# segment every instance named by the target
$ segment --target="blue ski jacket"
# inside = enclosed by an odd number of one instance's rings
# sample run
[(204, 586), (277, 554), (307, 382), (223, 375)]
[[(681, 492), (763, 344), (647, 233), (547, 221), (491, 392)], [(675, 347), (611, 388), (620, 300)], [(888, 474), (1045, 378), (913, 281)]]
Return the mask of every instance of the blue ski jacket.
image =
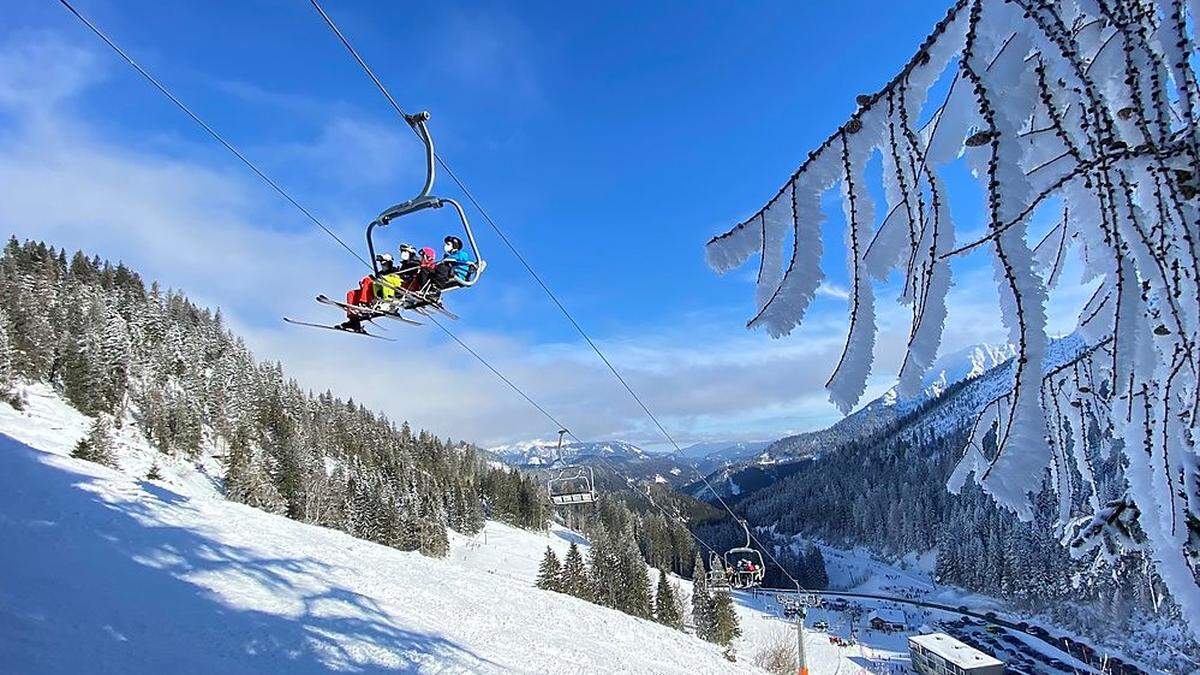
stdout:
[(442, 260), (452, 262), (455, 277), (462, 281), (467, 281), (473, 270), (475, 261), (464, 248), (452, 253), (446, 254)]

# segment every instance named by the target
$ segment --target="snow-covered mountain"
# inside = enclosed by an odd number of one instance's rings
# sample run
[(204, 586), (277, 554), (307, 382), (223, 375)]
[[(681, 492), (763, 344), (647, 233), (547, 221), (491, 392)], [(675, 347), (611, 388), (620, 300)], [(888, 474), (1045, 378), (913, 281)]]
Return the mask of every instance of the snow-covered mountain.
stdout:
[(741, 442), (719, 441), (709, 441), (694, 444), (683, 449), (683, 455), (690, 459), (734, 462), (751, 458), (761, 452), (770, 445), (772, 441)]
[[(169, 457), (122, 433), (118, 470), (68, 457), (71, 448), (86, 434), (91, 422), (46, 386), (26, 387), (21, 411), (0, 401), (0, 585), (0, 671), (34, 675), (77, 672), (138, 673), (170, 671), (183, 673), (504, 672), (754, 673), (753, 658), (790, 635), (771, 600), (739, 593), (737, 610), (744, 635), (735, 642), (738, 662), (728, 662), (719, 648), (693, 636), (575, 598), (534, 588), (533, 581), (547, 545), (561, 557), (572, 541), (588, 546), (578, 534), (554, 525), (545, 533), (490, 522), (474, 537), (450, 532), (450, 551), (443, 560), (405, 552), (224, 500), (208, 461)], [(810, 673), (850, 672), (863, 658), (904, 662), (904, 636), (875, 635), (850, 648), (831, 644), (820, 632), (805, 635)], [(156, 463), (164, 479), (150, 481), (140, 478)], [(674, 578), (687, 603), (691, 582)]]
[(1010, 344), (1001, 345), (977, 344), (939, 357), (923, 378), (923, 389), (920, 395), (901, 401), (894, 387), (882, 397), (884, 405), (896, 405), (913, 407), (926, 400), (937, 397), (953, 384), (978, 377), (1011, 359), (1017, 352), (1016, 347)]
[[(931, 428), (941, 435), (973, 421), (985, 405), (1011, 388), (1013, 347), (1008, 346), (978, 345), (940, 357), (926, 376), (924, 389), (917, 395), (909, 398), (899, 398), (893, 389), (825, 429), (786, 437), (772, 443), (753, 459), (710, 470), (709, 483), (724, 486), (726, 496), (735, 497), (766, 487), (796, 471), (796, 461), (819, 457), (822, 453), (834, 450), (855, 439), (863, 438), (936, 401), (915, 423), (919, 428)], [(1048, 347), (1045, 366), (1049, 369), (1067, 360), (1084, 347), (1082, 339), (1073, 335), (1051, 341)], [(708, 491), (694, 484), (686, 491), (702, 499)]]
[(851, 439), (874, 431), (911, 412), (923, 404), (940, 396), (954, 385), (994, 373), (997, 381), (1003, 378), (1000, 367), (1008, 362), (1016, 352), (1012, 345), (995, 345), (979, 344), (939, 357), (924, 378), (922, 391), (914, 397), (900, 398), (894, 388), (826, 429), (786, 437), (771, 444), (764, 452), (764, 458), (774, 462), (791, 460), (814, 455), (842, 444)]
[(647, 459), (650, 454), (637, 446), (623, 441), (564, 442), (560, 453), (557, 440), (531, 440), (512, 444), (491, 447), (486, 450), (493, 456), (511, 466), (524, 467), (547, 467), (557, 462), (568, 464), (586, 462), (590, 459), (601, 458), (611, 462), (627, 462)]

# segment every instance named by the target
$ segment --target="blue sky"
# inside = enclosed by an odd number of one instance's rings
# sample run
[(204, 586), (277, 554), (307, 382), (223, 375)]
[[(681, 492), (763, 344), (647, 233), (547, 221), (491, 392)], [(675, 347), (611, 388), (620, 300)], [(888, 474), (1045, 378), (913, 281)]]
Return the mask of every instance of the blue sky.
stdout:
[[(703, 263), (703, 242), (761, 205), (811, 149), (854, 110), (854, 97), (886, 83), (946, 9), (939, 4), (859, 1), (835, 3), (375, 3), (330, 1), (327, 8), (407, 110), (430, 109), (438, 149), (682, 441), (767, 439), (828, 424), (838, 417), (821, 389), (845, 332), (839, 215), (831, 217), (826, 253), (828, 286), (805, 327), (781, 342), (741, 329), (754, 301), (748, 272), (717, 278)], [(357, 263), (243, 169), (52, 1), (14, 0), (0, 31), (0, 221), (5, 231), (120, 259), (209, 305), (219, 305), (261, 358), (278, 359), (305, 385), (355, 397), (436, 432), (490, 444), (552, 434), (554, 430), (433, 328), (399, 332), (400, 342), (385, 345), (282, 326), (280, 315), (336, 320), (310, 298), (320, 292), (339, 294), (363, 272)], [(414, 192), (421, 177), (420, 147), (305, 1), (171, 2), (78, 0), (79, 8), (328, 224), (361, 249), (362, 227), (376, 212)], [(451, 327), (584, 437), (661, 440), (476, 213), (472, 213), (490, 271), (477, 288), (451, 299), (462, 319)], [(970, 258), (964, 261), (945, 348), (1003, 339), (987, 294), (989, 267)], [(871, 393), (890, 387), (898, 358), (886, 337), (904, 334), (903, 314), (882, 293), (884, 344)], [(449, 213), (418, 216), (406, 231), (385, 233), (385, 242), (437, 243), (451, 224)], [(402, 373), (424, 384), (382, 397), (380, 387)], [(978, 224), (974, 198), (955, 210), (963, 232)], [(1067, 290), (1063, 307), (1078, 303), (1079, 291)], [(460, 197), (447, 179), (439, 191)]]

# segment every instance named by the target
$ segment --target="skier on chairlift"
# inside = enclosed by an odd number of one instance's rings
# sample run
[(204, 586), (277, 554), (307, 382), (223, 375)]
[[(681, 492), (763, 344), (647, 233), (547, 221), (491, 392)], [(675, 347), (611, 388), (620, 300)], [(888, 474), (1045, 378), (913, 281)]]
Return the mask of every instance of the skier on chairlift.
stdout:
[[(361, 279), (358, 287), (347, 292), (346, 300), (347, 304), (366, 309), (374, 308), (384, 303), (390, 303), (400, 294), (413, 290), (419, 269), (419, 265), (415, 248), (406, 243), (399, 246), (400, 264), (396, 264), (394, 257), (388, 253), (381, 254), (376, 257), (379, 267), (378, 273), (365, 276)], [(371, 317), (368, 312), (347, 310), (347, 320), (337, 326), (342, 329), (357, 332), (363, 332), (362, 321)]]
[(476, 264), (475, 260), (464, 250), (462, 241), (459, 237), (451, 235), (444, 238), (444, 256), (438, 267), (434, 280), (438, 287), (442, 289), (455, 285), (459, 285), (468, 280)]
[[(411, 325), (422, 325), (402, 312), (411, 309), (422, 315), (429, 315), (427, 307), (453, 318), (458, 318), (441, 304), (441, 296), (446, 290), (473, 287), (486, 269), (486, 263), (480, 254), (466, 214), (461, 205), (453, 199), (431, 194), (435, 178), (436, 157), (432, 139), (426, 124), (430, 116), (423, 112), (404, 117), (425, 144), (426, 178), (424, 185), (415, 197), (389, 207), (367, 225), (366, 236), (374, 274), (363, 278), (358, 287), (348, 293), (344, 303), (319, 294), (316, 299), (320, 303), (339, 307), (347, 314), (347, 320), (341, 324), (329, 325), (284, 318), (289, 323), (311, 327), (359, 333), (372, 337), (381, 337), (365, 330), (361, 324), (385, 317)], [(402, 246), (399, 267), (389, 254), (376, 255), (375, 233), (403, 216), (430, 209), (439, 209), (450, 206), (462, 225), (464, 238), (451, 235), (444, 238), (445, 256), (438, 262), (434, 248), (425, 247), (418, 253), (411, 245)]]
[(465, 285), (477, 265), (476, 261), (463, 249), (463, 242), (459, 237), (451, 235), (444, 238), (444, 256), (441, 261), (434, 262), (436, 254), (431, 247), (423, 248), (421, 252), (421, 269), (418, 284), (420, 291), (418, 295), (405, 304), (408, 309), (417, 308), (439, 302), (442, 290), (458, 286)]
[[(346, 304), (357, 307), (369, 308), (376, 303), (378, 278), (388, 274), (393, 274), (396, 270), (393, 257), (388, 252), (375, 257), (380, 271), (378, 275), (372, 274), (362, 277), (357, 287), (348, 291), (346, 295)], [(365, 332), (361, 324), (368, 314), (346, 309), (347, 320), (336, 327), (340, 329), (356, 332)]]

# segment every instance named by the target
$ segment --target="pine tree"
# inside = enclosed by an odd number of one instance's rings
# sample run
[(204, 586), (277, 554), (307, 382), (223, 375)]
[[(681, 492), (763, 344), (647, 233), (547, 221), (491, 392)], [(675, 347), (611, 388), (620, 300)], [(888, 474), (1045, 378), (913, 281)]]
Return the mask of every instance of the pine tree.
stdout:
[(696, 636), (709, 641), (713, 633), (713, 609), (712, 600), (709, 593), (705, 568), (701, 553), (697, 549), (693, 570), (693, 591), (691, 601), (693, 624)]
[(614, 606), (625, 613), (642, 618), (652, 618), (652, 599), (648, 571), (630, 524), (622, 532), (617, 543), (617, 566), (619, 583), (615, 586), (617, 593)]
[(727, 591), (719, 590), (713, 594), (712, 605), (712, 630), (707, 639), (717, 644), (728, 647), (734, 639), (741, 635), (741, 631), (731, 596)]
[(592, 597), (590, 590), (591, 585), (587, 568), (584, 562), (583, 557), (576, 543), (572, 542), (564, 559), (561, 572), (562, 592), (583, 599), (591, 601)]
[(147, 481), (161, 480), (163, 477), (159, 466), (157, 462), (153, 462), (145, 477)]
[(551, 547), (547, 546), (545, 554), (541, 563), (535, 585), (541, 589), (562, 592), (564, 589), (562, 574), (562, 566), (556, 554)]
[(71, 453), (72, 457), (102, 464), (111, 468), (117, 468), (114, 444), (112, 424), (107, 416), (101, 415), (95, 421), (91, 427), (87, 436), (79, 441)]
[(13, 362), (12, 345), (8, 332), (10, 323), (6, 312), (0, 307), (0, 395), (7, 394), (13, 383)]
[(592, 535), (588, 559), (588, 566), (591, 601), (606, 607), (617, 608), (619, 600), (618, 594), (620, 575), (619, 560), (614, 550), (615, 544), (607, 530), (601, 524)]
[(286, 504), (255, 455), (249, 445), (244, 432), (238, 432), (231, 444), (226, 459), (226, 474), (224, 484), (226, 498), (238, 502), (272, 513), (283, 514), (286, 509)]
[(804, 551), (804, 559), (806, 582), (805, 586), (812, 589), (824, 589), (828, 587), (829, 579), (823, 555), (819, 547), (810, 542)]
[(668, 580), (666, 572), (661, 570), (654, 600), (654, 619), (659, 623), (678, 629), (682, 629), (682, 613), (677, 594), (673, 586)]

